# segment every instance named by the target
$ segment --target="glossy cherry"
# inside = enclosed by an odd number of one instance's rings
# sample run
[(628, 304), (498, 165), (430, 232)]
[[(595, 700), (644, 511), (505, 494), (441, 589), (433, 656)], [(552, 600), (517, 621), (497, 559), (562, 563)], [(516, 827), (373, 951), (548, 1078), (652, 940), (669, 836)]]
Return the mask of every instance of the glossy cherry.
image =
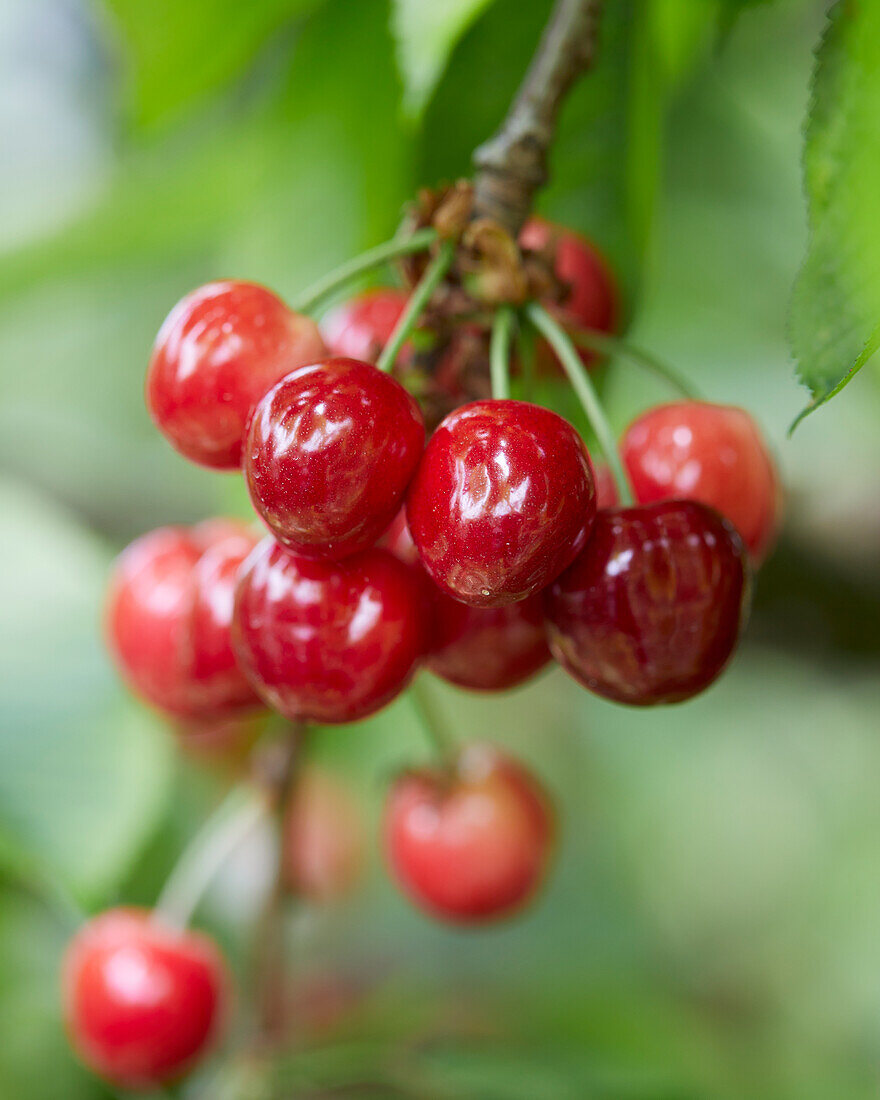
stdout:
[(487, 921), (507, 916), (521, 908), (534, 894), (544, 877), (552, 847), (553, 819), (548, 800), (535, 778), (523, 767), (488, 745), (472, 745), (462, 750), (452, 774), (442, 769), (427, 769), (401, 774), (390, 790), (384, 813), (384, 847), (391, 872), (402, 889), (418, 906), (442, 919), (463, 923)]
[(404, 290), (393, 288), (377, 288), (367, 291), (331, 310), (321, 321), (321, 332), (332, 356), (348, 358), (374, 363), (391, 336), (406, 307), (408, 295)]
[(424, 447), (424, 426), (417, 404), (397, 381), (366, 363), (351, 359), (331, 359), (293, 371), (265, 395), (256, 408), (248, 433), (245, 470), (252, 502), (279, 541), (303, 556), (340, 558), (371, 546), (396, 514)]
[(649, 505), (599, 511), (588, 546), (565, 573), (544, 593), (551, 653), (572, 676), (589, 689), (611, 700), (636, 705), (679, 702), (701, 692), (718, 676), (734, 651), (743, 622), (747, 579), (744, 547), (732, 526), (709, 507), (690, 501), (672, 501)]
[(374, 549), (333, 563), (298, 557), (268, 537), (252, 554), (240, 575), (232, 635), (240, 664), (261, 696), (288, 718), (337, 724), (361, 718), (381, 708), (405, 687), (426, 645), (427, 625), (422, 586), (414, 571), (385, 550)]
[(218, 951), (206, 936), (167, 928), (145, 910), (114, 909), (91, 919), (70, 942), (64, 957), (62, 982), (65, 1022), (74, 1048), (86, 1064), (101, 1076), (123, 1088), (142, 1088), (159, 1084), (182, 1074), (207, 1049), (222, 1019), (225, 983), (224, 968)]
[(422, 561), (432, 580), (453, 597), (476, 606), (497, 607), (520, 600), (548, 585), (574, 558), (586, 542), (595, 514), (595, 491), (589, 458), (584, 444), (572, 426), (552, 411), (520, 401), (488, 400), (467, 404), (444, 419), (428, 444), (407, 498), (407, 520)]
[(631, 425), (622, 439), (621, 450), (637, 501), (645, 503), (674, 498), (696, 499), (716, 509), (737, 527), (756, 565), (772, 548), (779, 523), (780, 489), (774, 461), (753, 416), (741, 408), (695, 401), (683, 401), (650, 409)]
[(117, 559), (109, 587), (106, 617), (107, 643), (121, 673), (134, 692), (169, 715), (184, 719), (223, 718), (258, 705), (258, 699), (236, 666), (231, 648), (230, 631), (235, 571), (255, 540), (241, 524), (217, 519), (191, 528), (162, 527), (134, 541)]
[(339, 899), (351, 891), (363, 871), (365, 859), (365, 840), (362, 816), (349, 789), (339, 777), (316, 765), (308, 765), (300, 771), (289, 803), (284, 825), (283, 869), (288, 887), (294, 894), (321, 903)]
[(264, 287), (247, 282), (227, 281), (207, 284), (183, 298), (171, 312), (159, 332), (148, 369), (146, 385), (147, 404), (155, 422), (174, 447), (191, 460), (210, 467), (225, 469), (239, 467), (244, 434), (253, 408), (267, 390), (295, 367), (322, 359), (327, 353), (317, 327), (313, 321), (288, 309), (284, 302)]
[(615, 332), (618, 316), (618, 292), (611, 272), (598, 250), (579, 234), (538, 217), (533, 217), (526, 224), (520, 234), (520, 244), (523, 248), (543, 253), (551, 257), (555, 275), (568, 289), (561, 306), (562, 318), (575, 326), (610, 333)]

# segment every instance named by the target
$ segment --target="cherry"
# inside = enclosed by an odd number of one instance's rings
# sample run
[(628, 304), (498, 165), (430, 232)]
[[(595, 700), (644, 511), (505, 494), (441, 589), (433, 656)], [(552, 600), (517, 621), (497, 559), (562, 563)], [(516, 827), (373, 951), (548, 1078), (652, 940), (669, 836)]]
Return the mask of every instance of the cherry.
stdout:
[(146, 384), (147, 405), (157, 425), (177, 450), (196, 463), (215, 468), (238, 468), (244, 435), (251, 412), (259, 399), (277, 381), (297, 366), (324, 358), (326, 350), (317, 327), (311, 319), (289, 310), (282, 300), (262, 286), (246, 282), (228, 281), (207, 284), (182, 299), (172, 310), (159, 332), (149, 365)]
[(235, 571), (255, 540), (242, 525), (216, 519), (191, 529), (162, 527), (134, 541), (117, 559), (109, 588), (106, 621), (108, 645), (124, 678), (134, 692), (169, 715), (185, 719), (222, 718), (257, 705), (257, 698), (235, 664), (231, 648), (230, 629)]
[(97, 1073), (122, 1088), (150, 1087), (180, 1075), (206, 1050), (218, 1028), (224, 1002), (225, 972), (219, 953), (208, 937), (190, 932), (180, 932), (162, 925), (145, 910), (113, 909), (93, 918), (74, 936), (65, 953), (62, 979), (65, 1021), (73, 1045), (84, 1062)]
[[(562, 323), (611, 334), (615, 331), (618, 317), (618, 292), (611, 272), (600, 253), (586, 239), (572, 231), (534, 216), (523, 227), (518, 241), (522, 248), (546, 254), (550, 257), (556, 277), (569, 288), (560, 310)], [(584, 351), (581, 356), (588, 362), (594, 361), (596, 356)]]
[(516, 400), (485, 400), (465, 405), (444, 419), (430, 441), (408, 494), (407, 513), (412, 535), (424, 565), (433, 581), (455, 598), (476, 606), (497, 607), (522, 599), (549, 584), (574, 558), (586, 543), (595, 513), (595, 491), (588, 452), (574, 428), (551, 410)]
[(404, 688), (425, 648), (427, 629), (422, 587), (415, 572), (385, 550), (373, 549), (337, 562), (323, 562), (296, 556), (269, 537), (250, 556), (239, 579), (233, 627), (233, 639), (240, 664), (261, 696), (288, 718), (337, 724), (361, 718), (381, 708)]
[(622, 455), (638, 502), (646, 503), (673, 498), (695, 499), (716, 509), (737, 527), (756, 565), (771, 550), (779, 523), (780, 491), (774, 461), (753, 417), (741, 408), (695, 401), (683, 401), (650, 409), (631, 425), (622, 439)]
[(431, 638), (425, 666), (436, 675), (461, 687), (484, 691), (504, 690), (521, 684), (546, 665), (550, 658), (544, 626), (543, 602), (539, 593), (500, 608), (475, 608), (455, 600), (436, 587), (424, 571), (406, 521), (405, 511), (401, 510), (384, 536), (384, 543), (398, 558), (417, 568), (424, 578), (425, 596), (431, 611)]
[(613, 507), (619, 503), (616, 485), (609, 467), (604, 463), (596, 466), (594, 470), (594, 476), (597, 500), (597, 510)]
[(295, 894), (322, 903), (340, 898), (352, 889), (362, 872), (365, 858), (364, 835), (361, 816), (350, 792), (340, 779), (318, 766), (311, 765), (301, 770), (288, 806), (284, 827), (284, 872), (288, 887)]
[(391, 336), (406, 307), (408, 296), (405, 291), (393, 288), (377, 288), (365, 292), (330, 311), (321, 321), (321, 332), (332, 356), (348, 358), (374, 363)]
[(544, 791), (526, 769), (488, 745), (470, 745), (459, 755), (452, 774), (442, 769), (426, 769), (402, 774), (391, 787), (384, 814), (384, 845), (390, 868), (399, 885), (416, 904), (437, 917), (456, 922), (478, 922), (505, 917), (521, 907), (536, 892), (547, 867), (553, 835), (552, 815)]
[(269, 391), (257, 405), (248, 433), (245, 470), (252, 502), (280, 542), (304, 556), (340, 558), (370, 547), (395, 516), (424, 447), (424, 426), (417, 404), (398, 382), (369, 364), (351, 359), (331, 359), (293, 371)]
[(734, 651), (743, 621), (747, 579), (743, 545), (733, 527), (710, 508), (693, 501), (671, 501), (657, 504), (599, 511), (588, 546), (565, 573), (544, 593), (551, 653), (576, 680), (598, 694), (618, 702), (639, 705), (679, 702), (699, 693), (718, 676)]

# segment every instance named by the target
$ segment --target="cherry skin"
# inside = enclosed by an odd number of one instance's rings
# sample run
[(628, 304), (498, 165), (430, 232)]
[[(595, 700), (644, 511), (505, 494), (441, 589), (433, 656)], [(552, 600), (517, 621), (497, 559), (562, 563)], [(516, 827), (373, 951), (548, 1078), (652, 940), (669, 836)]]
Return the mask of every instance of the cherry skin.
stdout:
[(376, 288), (363, 293), (329, 312), (321, 322), (322, 335), (332, 356), (355, 359), (374, 364), (391, 336), (407, 305), (408, 295), (405, 291), (394, 288)]
[(385, 550), (373, 549), (334, 563), (298, 557), (268, 537), (253, 552), (239, 578), (232, 637), (239, 663), (260, 695), (287, 718), (325, 723), (341, 723), (362, 718), (386, 705), (405, 687), (426, 645), (427, 620), (422, 587), (415, 572)]
[[(619, 297), (614, 278), (604, 259), (595, 247), (579, 234), (538, 217), (532, 217), (523, 228), (519, 240), (521, 247), (548, 255), (552, 262), (555, 276), (569, 289), (561, 305), (551, 307), (563, 324), (610, 334), (616, 332), (619, 310)], [(556, 360), (541, 340), (539, 364)], [(588, 351), (580, 351), (581, 356), (587, 365), (597, 362), (597, 355)]]
[(73, 937), (64, 956), (62, 982), (65, 1020), (72, 1044), (83, 1061), (98, 1074), (122, 1088), (145, 1088), (173, 1079), (189, 1068), (210, 1044), (220, 1024), (225, 997), (225, 971), (218, 951), (206, 936), (165, 927), (144, 910), (112, 909), (92, 919)]
[(257, 706), (257, 697), (234, 663), (230, 637), (234, 571), (254, 541), (243, 525), (217, 519), (190, 529), (169, 527), (156, 530), (134, 541), (117, 559), (109, 587), (106, 617), (107, 644), (124, 679), (135, 693), (170, 716), (182, 719), (222, 718)]
[(756, 566), (764, 559), (775, 541), (780, 514), (780, 489), (775, 463), (752, 415), (740, 408), (695, 401), (683, 401), (650, 409), (631, 425), (623, 437), (621, 452), (637, 499), (641, 504), (678, 497), (696, 500), (715, 508), (737, 527)]
[(293, 371), (266, 394), (256, 407), (248, 434), (245, 471), (252, 502), (278, 540), (301, 555), (337, 559), (370, 547), (395, 516), (424, 448), (424, 426), (417, 404), (398, 382), (369, 364), (351, 359), (331, 359)]
[(554, 828), (548, 799), (534, 777), (520, 765), (487, 745), (470, 745), (459, 755), (452, 774), (442, 769), (424, 769), (400, 775), (390, 790), (384, 813), (384, 846), (389, 867), (398, 884), (416, 905), (437, 917), (451, 922), (476, 923), (505, 917), (520, 909), (536, 892), (544, 876), (551, 851)]
[(338, 900), (354, 888), (364, 868), (365, 856), (364, 831), (360, 813), (351, 793), (341, 779), (314, 764), (300, 771), (289, 803), (284, 825), (283, 869), (288, 888), (296, 895), (320, 903)]
[(406, 521), (405, 511), (401, 510), (384, 536), (383, 543), (401, 560), (417, 568), (424, 578), (425, 594), (431, 610), (431, 631), (426, 666), (432, 673), (458, 686), (477, 691), (505, 690), (525, 682), (547, 664), (550, 658), (544, 626), (543, 602), (540, 593), (500, 608), (474, 608), (451, 598), (433, 584), (424, 571)]
[(693, 501), (670, 501), (657, 504), (599, 511), (589, 544), (573, 564), (545, 593), (548, 633), (552, 655), (575, 679), (595, 693), (621, 703), (645, 705), (680, 702), (702, 691), (719, 675), (734, 651), (744, 619), (747, 575), (744, 548), (734, 528), (710, 508)]
[(182, 299), (169, 314), (158, 335), (148, 369), (146, 385), (147, 404), (155, 423), (176, 449), (196, 463), (218, 469), (235, 469), (240, 465), (243, 439), (252, 409), (267, 390), (295, 367), (322, 359), (327, 353), (315, 322), (288, 309), (284, 302), (264, 287), (247, 282), (227, 281), (207, 284)]
[(595, 514), (595, 488), (587, 449), (573, 427), (551, 410), (516, 400), (488, 400), (469, 403), (446, 417), (430, 440), (409, 492), (407, 504), (408, 523), (423, 564), (432, 580), (449, 595), (474, 606), (499, 607), (525, 598), (551, 582), (572, 561), (586, 543)]

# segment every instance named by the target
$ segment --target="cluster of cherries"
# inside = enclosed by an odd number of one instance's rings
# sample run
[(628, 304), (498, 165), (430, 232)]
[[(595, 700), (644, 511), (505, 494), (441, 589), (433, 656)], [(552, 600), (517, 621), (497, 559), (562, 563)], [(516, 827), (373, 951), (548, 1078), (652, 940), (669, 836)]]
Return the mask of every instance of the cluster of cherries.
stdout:
[[(585, 688), (610, 700), (640, 706), (686, 700), (716, 679), (735, 648), (743, 621), (750, 554), (756, 564), (771, 547), (778, 520), (778, 484), (772, 460), (751, 417), (739, 409), (689, 401), (653, 409), (629, 427), (620, 450), (638, 503), (618, 508), (607, 469), (596, 470), (574, 426), (549, 409), (510, 398), (470, 401), (445, 417), (428, 440), (420, 407), (398, 380), (372, 365), (406, 308), (407, 295), (392, 289), (365, 294), (327, 316), (323, 331), (263, 287), (239, 281), (207, 284), (178, 303), (159, 332), (147, 376), (147, 402), (157, 426), (181, 453), (202, 466), (243, 471), (252, 502), (269, 533), (261, 539), (239, 521), (211, 520), (190, 528), (163, 528), (137, 539), (120, 557), (111, 583), (107, 616), (109, 647), (132, 690), (188, 729), (229, 721), (266, 704), (295, 723), (343, 724), (373, 714), (402, 692), (420, 666), (462, 688), (496, 692), (522, 684), (554, 659)], [(467, 744), (453, 761), (401, 774), (389, 790), (384, 823), (384, 846), (393, 875), (414, 902), (440, 918), (475, 923), (509, 914), (534, 894), (547, 868), (554, 832), (550, 802), (528, 769), (493, 747)], [(96, 918), (74, 939), (65, 966), (66, 1011), (76, 1046), (88, 1063), (113, 1080), (136, 1085), (167, 1079), (188, 1065), (216, 1028), (223, 1002), (222, 965), (204, 937), (170, 928), (146, 913), (120, 909)], [(609, 331), (617, 313), (613, 284), (597, 252), (575, 235), (535, 220), (524, 230), (523, 247), (547, 251), (569, 297), (552, 308), (564, 324)]]

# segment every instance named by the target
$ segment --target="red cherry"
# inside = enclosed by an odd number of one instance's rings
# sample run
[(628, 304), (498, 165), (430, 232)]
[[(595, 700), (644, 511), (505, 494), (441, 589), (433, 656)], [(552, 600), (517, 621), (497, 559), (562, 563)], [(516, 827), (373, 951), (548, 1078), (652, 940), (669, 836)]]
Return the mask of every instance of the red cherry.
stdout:
[(66, 1024), (75, 1050), (90, 1069), (123, 1088), (149, 1087), (176, 1077), (204, 1053), (219, 1025), (224, 999), (224, 967), (214, 944), (205, 936), (164, 927), (146, 911), (115, 908), (92, 919), (73, 937), (64, 956), (62, 986)]
[(553, 259), (554, 272), (559, 280), (569, 288), (562, 305), (563, 317), (576, 326), (613, 334), (615, 330), (618, 313), (618, 295), (612, 274), (601, 255), (594, 246), (577, 233), (534, 216), (526, 224), (521, 231), (519, 243), (525, 249), (549, 254)]
[(595, 489), (587, 450), (573, 427), (551, 410), (514, 400), (485, 400), (465, 405), (444, 419), (430, 441), (410, 489), (407, 505), (408, 523), (421, 558), (433, 581), (455, 598), (476, 606), (497, 607), (522, 599), (547, 585), (572, 561), (586, 542), (595, 514)]
[(299, 774), (287, 813), (284, 828), (284, 871), (288, 887), (296, 894), (322, 903), (341, 898), (354, 887), (364, 867), (365, 853), (363, 824), (352, 794), (339, 778), (316, 766), (308, 766)]
[(705, 505), (689, 501), (673, 501), (650, 505), (599, 511), (589, 544), (570, 568), (544, 593), (551, 653), (576, 680), (591, 690), (614, 701), (636, 705), (679, 702), (699, 693), (719, 675), (735, 648), (743, 621), (747, 579), (743, 545), (732, 526)]
[(619, 503), (616, 485), (609, 467), (605, 463), (594, 466), (594, 475), (598, 510), (605, 509), (613, 507)]
[(336, 563), (299, 558), (268, 537), (254, 551), (240, 575), (232, 635), (239, 662), (260, 694), (287, 718), (337, 724), (362, 718), (386, 705), (404, 688), (425, 648), (427, 627), (422, 588), (415, 572), (384, 550), (369, 550)]
[(405, 291), (393, 288), (377, 288), (361, 294), (330, 311), (321, 321), (321, 332), (332, 356), (348, 358), (374, 363), (391, 336), (407, 305), (408, 296)]
[(181, 300), (170, 313), (159, 332), (148, 369), (146, 387), (147, 404), (156, 423), (175, 448), (194, 462), (214, 468), (237, 468), (240, 463), (243, 439), (249, 417), (256, 403), (273, 384), (296, 367), (323, 358), (327, 353), (317, 327), (310, 318), (292, 312), (278, 297), (262, 286), (245, 282), (229, 281), (206, 284)]
[(231, 652), (230, 629), (235, 570), (255, 540), (243, 526), (219, 519), (193, 528), (160, 528), (134, 541), (117, 560), (110, 583), (106, 618), (108, 645), (121, 672), (131, 689), (151, 704), (173, 716), (186, 719), (220, 718), (253, 707), (259, 702), (237, 667)]
[(254, 412), (248, 435), (245, 470), (252, 501), (276, 537), (288, 547), (305, 556), (340, 558), (371, 546), (394, 517), (423, 451), (424, 425), (416, 403), (397, 381), (368, 364), (351, 359), (332, 359), (293, 371), (265, 395)]
[(548, 801), (537, 781), (520, 765), (486, 745), (472, 745), (462, 751), (452, 775), (441, 769), (406, 773), (396, 780), (387, 799), (384, 824), (385, 850), (393, 876), (414, 903), (437, 917), (456, 922), (479, 922), (510, 915), (532, 897), (544, 876), (552, 844), (553, 823)]
[(756, 565), (766, 556), (775, 541), (780, 511), (780, 489), (774, 461), (755, 421), (748, 412), (740, 408), (694, 401), (684, 401), (651, 409), (636, 420), (624, 434), (621, 449), (637, 501), (647, 503), (674, 498), (695, 499), (716, 509), (737, 527)]

